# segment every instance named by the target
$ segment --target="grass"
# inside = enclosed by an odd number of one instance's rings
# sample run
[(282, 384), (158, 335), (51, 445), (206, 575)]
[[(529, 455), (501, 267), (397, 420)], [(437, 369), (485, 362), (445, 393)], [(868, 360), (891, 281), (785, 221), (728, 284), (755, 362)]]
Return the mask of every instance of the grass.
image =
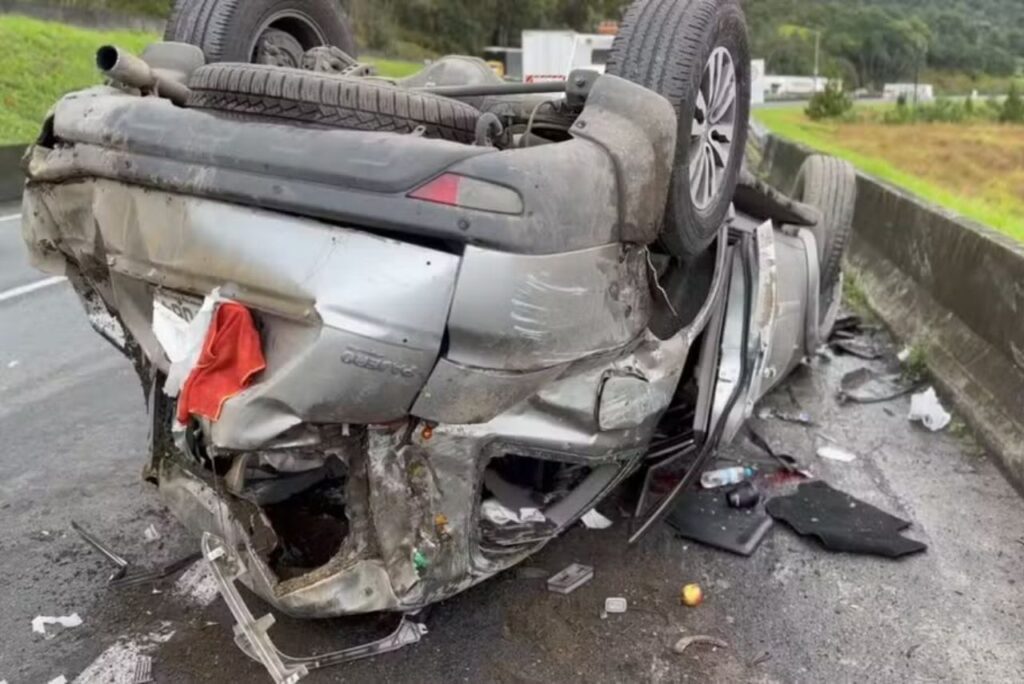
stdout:
[(887, 125), (870, 119), (850, 122), (812, 122), (804, 114), (801, 106), (756, 109), (755, 117), (772, 132), (780, 136), (848, 160), (864, 172), (903, 188), (941, 206), (1000, 231), (1024, 242), (1024, 127), (991, 123)]
[(27, 143), (37, 136), (43, 119), (51, 106), (65, 93), (100, 83), (101, 79), (95, 65), (95, 51), (104, 44), (114, 44), (136, 53), (158, 37), (152, 34), (127, 31), (93, 31), (12, 15), (1, 15), (0, 21), (0, 106), (0, 144)]
[(372, 65), (376, 67), (380, 76), (392, 78), (402, 78), (413, 74), (423, 69), (423, 63), (419, 62), (396, 59), (391, 59), (364, 55), (360, 57), (360, 61)]
[[(0, 15), (0, 100), (0, 144), (28, 143), (38, 135), (41, 123), (50, 108), (63, 94), (100, 83), (102, 79), (95, 66), (95, 51), (103, 44), (114, 44), (138, 55), (146, 45), (160, 39), (156, 34), (128, 31), (95, 31), (13, 15)], [(372, 57), (364, 60), (377, 66), (380, 75), (395, 78), (407, 76), (423, 68), (422, 62)]]

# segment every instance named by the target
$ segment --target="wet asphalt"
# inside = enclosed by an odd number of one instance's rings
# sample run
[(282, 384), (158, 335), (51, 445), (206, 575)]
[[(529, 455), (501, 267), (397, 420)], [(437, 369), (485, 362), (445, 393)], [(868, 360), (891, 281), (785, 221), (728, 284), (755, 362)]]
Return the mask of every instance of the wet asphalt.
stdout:
[[(419, 644), (393, 654), (312, 674), (308, 682), (619, 682), (1024, 681), (1024, 527), (1024, 502), (962, 428), (935, 435), (907, 422), (908, 398), (871, 406), (839, 406), (834, 397), (842, 373), (871, 363), (841, 357), (803, 369), (763, 403), (786, 411), (807, 410), (820, 426), (811, 428), (771, 420), (754, 422), (776, 449), (792, 454), (833, 485), (914, 523), (907, 534), (928, 544), (928, 552), (898, 561), (831, 553), (778, 524), (752, 558), (742, 558), (675, 538), (665, 525), (635, 548), (625, 546), (626, 522), (614, 501), (602, 509), (616, 522), (608, 531), (574, 530), (519, 567), (436, 607), (428, 617), (429, 632)], [(141, 392), (127, 362), (91, 331), (69, 286), (60, 283), (5, 300), (3, 293), (45, 278), (26, 265), (17, 220), (0, 220), (0, 608), (0, 682), (45, 682), (62, 675), (69, 681), (120, 681), (140, 652), (149, 654), (156, 682), (271, 681), (233, 645), (230, 618), (221, 601), (173, 580), (152, 588), (108, 589), (109, 566), (70, 530), (72, 519), (82, 523), (141, 568), (180, 557), (198, 546), (166, 513), (152, 488), (139, 478), (146, 453), (147, 426)], [(283, 650), (324, 652), (386, 629), (381, 620), (299, 622), (281, 619), (271, 632)], [(568, 597), (547, 593), (543, 578), (573, 561), (595, 566), (595, 579)], [(710, 634), (729, 643), (725, 650), (696, 645), (680, 656), (671, 648), (682, 635)], [(32, 618), (76, 614), (83, 620), (79, 627), (32, 632)], [(858, 455), (850, 464), (821, 461), (814, 451), (831, 439)], [(680, 605), (679, 588), (690, 581), (702, 585), (706, 601), (696, 609)], [(601, 607), (608, 596), (626, 597), (629, 612), (601, 619)], [(724, 455), (739, 458), (760, 457), (754, 449), (738, 446)], [(161, 539), (147, 543), (143, 531), (153, 524)], [(0, 218), (18, 210), (0, 205)]]

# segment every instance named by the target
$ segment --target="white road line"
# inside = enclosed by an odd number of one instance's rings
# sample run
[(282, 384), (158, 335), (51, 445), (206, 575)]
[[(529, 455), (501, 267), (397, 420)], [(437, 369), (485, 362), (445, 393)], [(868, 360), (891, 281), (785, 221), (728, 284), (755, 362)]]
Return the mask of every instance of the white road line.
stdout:
[(66, 277), (60, 276), (56, 276), (0, 292), (0, 303), (10, 300), (62, 283), (66, 281)]
[(23, 214), (19, 213), (18, 214), (14, 214), (6, 216), (0, 217), (0, 222), (4, 222), (16, 220), (21, 218)]

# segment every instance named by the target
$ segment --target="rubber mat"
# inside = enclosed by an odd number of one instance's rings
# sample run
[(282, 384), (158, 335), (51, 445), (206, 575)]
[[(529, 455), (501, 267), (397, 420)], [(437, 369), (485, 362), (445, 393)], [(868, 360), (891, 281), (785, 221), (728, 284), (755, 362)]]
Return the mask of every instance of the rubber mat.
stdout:
[(900, 519), (834, 488), (822, 481), (802, 483), (794, 494), (772, 499), (766, 504), (766, 510), (774, 518), (787, 523), (800, 534), (817, 538), (825, 548), (834, 551), (874, 555), (896, 558), (926, 550), (926, 544), (901, 536), (899, 532), (911, 526), (910, 522)]

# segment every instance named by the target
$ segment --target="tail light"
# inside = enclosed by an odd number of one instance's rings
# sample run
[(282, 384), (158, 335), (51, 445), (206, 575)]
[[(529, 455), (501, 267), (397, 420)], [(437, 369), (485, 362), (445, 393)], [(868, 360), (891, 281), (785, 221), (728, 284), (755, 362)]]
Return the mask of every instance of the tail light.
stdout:
[(446, 173), (431, 180), (410, 192), (407, 196), (411, 198), (444, 205), (497, 213), (518, 215), (523, 213), (523, 202), (518, 192), (508, 187), (473, 178), (451, 173)]

